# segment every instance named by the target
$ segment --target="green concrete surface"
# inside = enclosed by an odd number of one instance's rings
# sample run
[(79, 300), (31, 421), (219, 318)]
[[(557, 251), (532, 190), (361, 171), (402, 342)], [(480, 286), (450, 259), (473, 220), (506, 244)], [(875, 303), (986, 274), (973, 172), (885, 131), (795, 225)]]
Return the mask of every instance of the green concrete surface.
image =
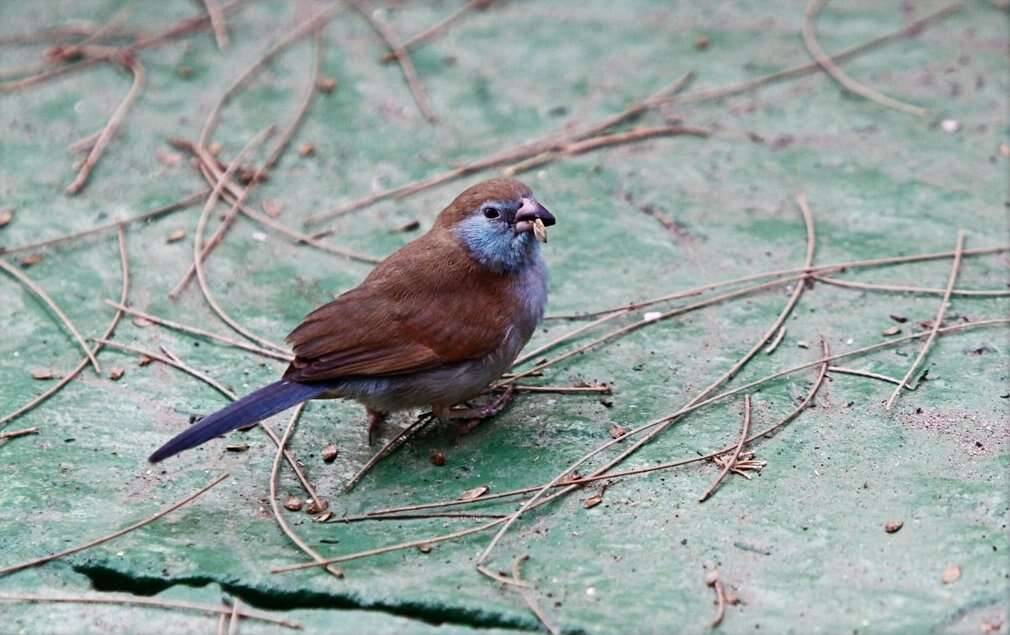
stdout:
[[(599, 506), (584, 509), (591, 487), (521, 519), (493, 554), (496, 569), (528, 553), (524, 571), (547, 615), (566, 633), (704, 633), (716, 610), (704, 576), (714, 568), (739, 604), (728, 607), (721, 633), (1006, 633), (1010, 592), (1008, 330), (996, 327), (940, 337), (927, 358), (928, 380), (885, 412), (889, 384), (832, 374), (811, 408), (783, 432), (753, 448), (768, 466), (750, 481), (732, 475), (710, 502), (696, 502), (718, 471), (706, 463), (612, 483)], [(847, 93), (819, 73), (725, 100), (669, 107), (642, 120), (652, 126), (671, 116), (713, 131), (709, 138), (665, 138), (568, 158), (523, 175), (558, 221), (547, 247), (553, 313), (593, 310), (741, 275), (802, 265), (805, 228), (792, 196), (804, 191), (816, 218), (818, 263), (953, 249), (959, 227), (969, 248), (1007, 243), (1008, 15), (985, 0), (972, 0), (952, 18), (846, 63), (852, 77), (930, 111), (924, 119), (899, 113)], [(516, 592), (487, 581), (472, 566), (489, 535), (347, 563), (343, 581), (314, 570), (275, 576), (269, 569), (306, 560), (270, 518), (266, 498), (273, 447), (258, 431), (233, 436), (251, 447), (233, 454), (217, 441), (153, 468), (144, 461), (150, 450), (225, 400), (208, 386), (159, 363), (141, 367), (134, 354), (101, 353), (103, 377), (89, 369), (57, 395), (5, 429), (40, 428), (0, 446), (0, 568), (84, 542), (145, 517), (227, 470), (233, 477), (197, 501), (148, 527), (63, 560), (0, 578), (0, 593), (122, 592), (215, 602), (225, 595), (303, 623), (307, 633), (504, 633), (540, 628)], [(412, 57), (440, 122), (432, 127), (421, 118), (395, 65), (379, 66), (382, 45), (360, 15), (343, 9), (326, 29), (322, 71), (339, 83), (333, 94), (318, 96), (293, 144), (313, 143), (316, 155), (302, 158), (291, 149), (250, 201), (282, 200), (281, 222), (299, 229), (305, 217), (372, 191), (429, 175), (548, 132), (612, 114), (693, 69), (695, 89), (725, 85), (808, 61), (800, 35), (805, 2), (514, 1), (470, 14)], [(311, 404), (291, 446), (337, 515), (445, 498), (482, 484), (499, 491), (542, 483), (605, 440), (614, 423), (630, 428), (677, 409), (746, 352), (782, 309), (790, 289), (781, 287), (659, 323), (549, 370), (535, 382), (562, 386), (595, 379), (615, 385), (609, 407), (595, 395), (523, 395), (501, 416), (459, 439), (452, 425), (432, 426), (379, 466), (349, 495), (341, 486), (370, 455), (361, 408), (349, 403)], [(15, 211), (0, 240), (7, 249), (148, 211), (205, 187), (187, 158), (166, 161), (168, 137), (196, 138), (208, 110), (228, 83), (313, 5), (261, 0), (228, 17), (232, 45), (221, 53), (208, 31), (141, 53), (147, 84), (79, 197), (64, 196), (77, 158), (66, 145), (99, 129), (130, 85), (126, 73), (104, 66), (0, 97), (0, 208)], [(206, 266), (219, 301), (252, 331), (278, 342), (310, 309), (360, 281), (369, 268), (290, 241), (241, 218)], [(856, 291), (817, 284), (802, 296), (776, 353), (759, 355), (730, 386), (815, 358), (820, 336), (839, 352), (880, 341), (892, 314), (907, 316), (906, 334), (936, 313), (939, 296)], [(49, 386), (29, 373), (38, 367), (66, 373), (81, 352), (48, 310), (8, 276), (0, 276), (0, 415), (15, 409)], [(127, 230), (133, 307), (225, 333), (194, 286), (174, 302), (166, 296), (190, 261), (199, 206)], [(104, 330), (121, 283), (114, 232), (53, 248), (25, 272), (51, 293), (86, 336)], [(2, 604), (3, 633), (211, 633), (216, 618), (144, 608)], [(267, 124), (291, 118), (310, 73), (311, 49), (306, 40), (275, 59), (223, 113), (215, 137), (227, 159)], [(126, 319), (114, 339), (156, 350), (160, 344), (241, 394), (277, 377), (284, 364)], [(474, 176), (340, 219), (327, 241), (382, 257), (417, 235), (388, 230), (416, 218), (423, 228)], [(285, 512), (295, 529), (320, 552), (333, 556), (467, 527), (478, 521), (443, 519), (319, 525), (304, 513)], [(828, 4), (817, 24), (822, 44), (829, 53), (892, 31), (940, 4), (860, 1)], [(639, 467), (721, 448), (738, 437), (742, 401), (732, 400), (694, 413), (624, 464)], [(0, 31), (8, 35), (79, 20), (105, 21), (124, 4), (110, 0), (0, 4)], [(755, 429), (783, 416), (810, 387), (814, 372), (807, 370), (754, 391)], [(851, 280), (943, 287), (950, 260), (840, 273)], [(387, 19), (399, 34), (414, 33), (462, 4), (458, 0), (388, 3)], [(199, 10), (200, 3), (137, 1), (126, 16), (126, 27), (150, 32)], [(1008, 258), (1004, 254), (965, 258), (957, 286), (968, 289), (1007, 289)], [(919, 349), (911, 342), (844, 365), (901, 377)], [(1008, 299), (955, 297), (947, 322), (1007, 316)], [(34, 63), (45, 47), (9, 44), (1, 49), (4, 68)], [(543, 343), (573, 326), (552, 320), (534, 338)], [(341, 448), (337, 461), (326, 465), (319, 452), (330, 441)], [(277, 632), (277, 628), (243, 621), (241, 633)], [(474, 509), (505, 514), (516, 505), (486, 503)], [(940, 580), (950, 564), (963, 572), (954, 583)], [(281, 490), (300, 491), (288, 469)], [(165, 242), (175, 229), (187, 230), (185, 241)], [(897, 534), (883, 531), (888, 520), (905, 523)], [(447, 455), (444, 467), (429, 462), (434, 450)], [(392, 420), (387, 436), (409, 419)]]

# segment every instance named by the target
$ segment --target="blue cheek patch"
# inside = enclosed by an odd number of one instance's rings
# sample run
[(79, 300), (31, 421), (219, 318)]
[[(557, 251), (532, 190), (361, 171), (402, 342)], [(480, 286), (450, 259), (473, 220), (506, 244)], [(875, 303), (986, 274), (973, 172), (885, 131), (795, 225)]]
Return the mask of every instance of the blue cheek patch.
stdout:
[(508, 224), (501, 221), (491, 221), (479, 215), (469, 217), (458, 223), (455, 230), (474, 258), (484, 266), (492, 270), (502, 272), (514, 272), (528, 263), (532, 255), (538, 248), (538, 244), (531, 239), (528, 232), (516, 235)]

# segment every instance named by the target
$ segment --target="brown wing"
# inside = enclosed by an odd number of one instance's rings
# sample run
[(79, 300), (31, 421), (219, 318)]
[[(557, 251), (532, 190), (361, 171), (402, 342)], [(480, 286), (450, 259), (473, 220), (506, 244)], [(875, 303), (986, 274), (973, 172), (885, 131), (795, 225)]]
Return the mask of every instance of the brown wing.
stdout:
[(318, 381), (350, 376), (376, 376), (412, 373), (450, 363), (476, 359), (492, 352), (506, 336), (515, 307), (510, 278), (478, 268), (451, 234), (434, 230), (391, 256), (377, 267), (362, 284), (312, 312), (287, 338), (297, 356), (284, 377), (298, 381)]

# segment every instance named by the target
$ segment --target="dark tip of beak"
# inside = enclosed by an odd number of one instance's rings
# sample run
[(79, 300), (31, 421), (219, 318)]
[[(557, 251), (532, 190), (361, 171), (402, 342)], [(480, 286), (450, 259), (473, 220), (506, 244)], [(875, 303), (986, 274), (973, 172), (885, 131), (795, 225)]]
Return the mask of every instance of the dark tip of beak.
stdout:
[(539, 203), (534, 200), (528, 199), (523, 199), (522, 206), (518, 209), (514, 218), (515, 222), (526, 221), (531, 222), (536, 219), (540, 219), (546, 227), (554, 225), (556, 221), (554, 216), (545, 208)]

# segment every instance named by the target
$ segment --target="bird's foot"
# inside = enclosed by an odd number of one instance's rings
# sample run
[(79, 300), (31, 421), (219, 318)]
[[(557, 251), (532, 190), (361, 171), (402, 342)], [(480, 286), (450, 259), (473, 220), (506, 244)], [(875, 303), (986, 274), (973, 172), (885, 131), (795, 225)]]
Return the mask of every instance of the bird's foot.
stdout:
[(458, 435), (463, 436), (470, 433), (484, 420), (495, 416), (507, 407), (514, 397), (515, 391), (513, 386), (509, 385), (505, 391), (483, 406), (460, 408), (448, 408), (436, 413), (441, 419), (448, 419), (463, 420), (458, 429)]
[(366, 408), (368, 419), (368, 442), (369, 446), (373, 446), (380, 436), (382, 425), (386, 418), (387, 413)]

